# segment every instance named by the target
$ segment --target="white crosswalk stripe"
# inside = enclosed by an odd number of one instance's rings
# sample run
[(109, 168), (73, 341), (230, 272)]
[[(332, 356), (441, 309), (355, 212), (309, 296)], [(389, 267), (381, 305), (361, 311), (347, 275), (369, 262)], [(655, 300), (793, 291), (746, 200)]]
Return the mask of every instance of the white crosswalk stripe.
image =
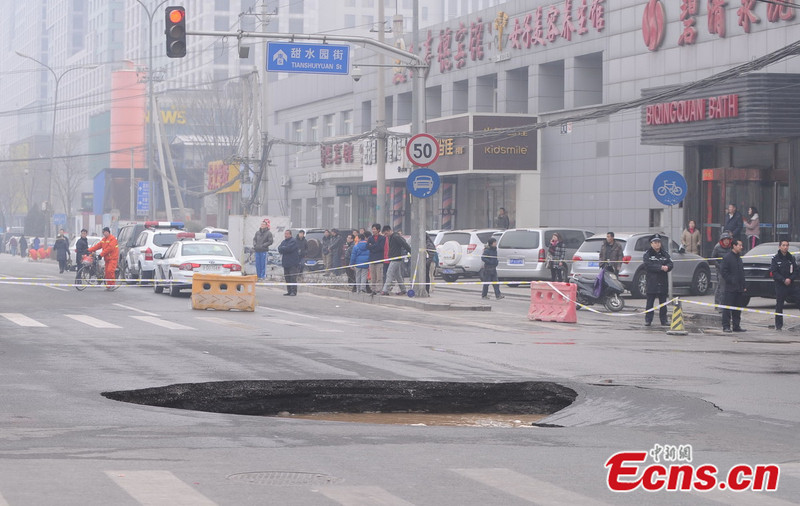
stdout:
[(0, 315), (13, 323), (23, 327), (46, 327), (48, 326), (31, 318), (20, 313), (0, 313)]
[(96, 328), (119, 329), (123, 327), (86, 315), (74, 314), (65, 314), (64, 316), (74, 320)]
[(583, 506), (598, 506), (607, 504), (568, 490), (563, 489), (545, 481), (539, 480), (506, 468), (470, 468), (468, 469), (450, 469), (453, 471), (466, 477), (527, 501), (544, 506), (560, 506), (566, 504), (579, 504)]
[(172, 330), (196, 330), (195, 328), (183, 325), (178, 323), (164, 320), (157, 317), (132, 315), (130, 317), (141, 321), (165, 328)]
[(374, 486), (332, 486), (319, 488), (320, 493), (344, 506), (414, 506), (413, 504), (391, 494), (382, 488)]
[(222, 318), (216, 317), (196, 317), (196, 319), (207, 322), (225, 326), (238, 328), (246, 330), (253, 330), (259, 328), (254, 326), (245, 324)]
[(143, 506), (212, 506), (216, 504), (179, 479), (169, 471), (105, 471), (106, 475)]
[(0, 495), (0, 506), (9, 506), (7, 502), (1, 494)]
[(321, 324), (317, 323), (311, 324), (275, 318), (269, 318), (267, 321), (271, 323), (277, 323), (290, 326), (310, 328), (317, 332), (324, 333), (341, 333), (345, 331), (338, 329), (334, 329), (324, 328)]

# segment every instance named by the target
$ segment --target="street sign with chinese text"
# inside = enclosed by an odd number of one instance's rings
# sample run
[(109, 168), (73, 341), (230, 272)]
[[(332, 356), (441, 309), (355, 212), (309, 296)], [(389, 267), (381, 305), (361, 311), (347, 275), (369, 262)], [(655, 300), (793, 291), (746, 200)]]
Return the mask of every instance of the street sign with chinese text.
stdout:
[(137, 184), (137, 189), (136, 212), (137, 216), (147, 216), (150, 211), (150, 201), (149, 199), (150, 181), (139, 181)]
[(269, 42), (267, 56), (267, 71), (282, 72), (329, 74), (342, 75), (347, 75), (349, 71), (349, 46), (345, 45), (319, 44), (291, 42)]

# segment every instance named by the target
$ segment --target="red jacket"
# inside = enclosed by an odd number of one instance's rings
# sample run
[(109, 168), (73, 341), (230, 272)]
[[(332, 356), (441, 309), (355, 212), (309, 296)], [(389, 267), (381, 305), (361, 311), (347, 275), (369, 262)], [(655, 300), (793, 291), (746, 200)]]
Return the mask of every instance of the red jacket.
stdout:
[(90, 253), (102, 248), (101, 258), (102, 257), (107, 261), (114, 260), (118, 260), (118, 243), (117, 239), (113, 234), (109, 234), (109, 236), (102, 239), (93, 246), (87, 249)]

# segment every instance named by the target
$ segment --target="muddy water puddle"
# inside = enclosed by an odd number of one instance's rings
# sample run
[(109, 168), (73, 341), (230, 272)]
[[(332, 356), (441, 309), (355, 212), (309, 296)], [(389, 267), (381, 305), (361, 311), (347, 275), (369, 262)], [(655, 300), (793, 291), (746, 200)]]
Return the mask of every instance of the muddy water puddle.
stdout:
[(549, 415), (531, 414), (497, 414), (475, 413), (438, 414), (426, 413), (375, 413), (323, 413), (301, 414), (296, 415), (285, 413), (278, 415), (278, 417), (311, 420), (362, 423), (425, 426), (452, 426), (475, 427), (528, 427)]

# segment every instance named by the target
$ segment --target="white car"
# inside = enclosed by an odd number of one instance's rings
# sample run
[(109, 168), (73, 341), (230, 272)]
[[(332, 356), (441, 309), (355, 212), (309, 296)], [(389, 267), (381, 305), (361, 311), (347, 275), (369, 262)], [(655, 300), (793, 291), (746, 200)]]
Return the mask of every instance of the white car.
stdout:
[(445, 281), (450, 282), (456, 281), (460, 277), (476, 276), (483, 266), (481, 258), (485, 245), (498, 229), (475, 229), (473, 230), (456, 230), (439, 232), (435, 240), (439, 262), (439, 271)]
[(197, 234), (182, 232), (176, 241), (163, 253), (156, 253), (153, 286), (155, 293), (162, 293), (166, 287), (170, 295), (175, 296), (183, 289), (190, 289), (192, 285), (192, 280), (195, 273), (242, 276), (242, 265), (235, 257), (227, 243), (215, 238), (209, 238), (213, 234)]
[[(76, 266), (79, 262), (79, 259), (77, 259), (77, 255), (76, 244), (80, 236), (76, 236), (70, 241), (68, 262), (67, 266), (68, 270), (75, 270)], [(87, 236), (88, 246), (91, 247), (93, 246), (102, 239), (102, 237), (96, 236)]]
[(143, 280), (152, 279), (155, 271), (155, 255), (159, 253), (164, 254), (169, 246), (177, 240), (179, 233), (183, 232), (183, 222), (159, 222), (151, 221), (145, 223), (145, 229), (139, 234), (134, 245), (128, 252), (126, 260), (127, 271), (126, 278)]

